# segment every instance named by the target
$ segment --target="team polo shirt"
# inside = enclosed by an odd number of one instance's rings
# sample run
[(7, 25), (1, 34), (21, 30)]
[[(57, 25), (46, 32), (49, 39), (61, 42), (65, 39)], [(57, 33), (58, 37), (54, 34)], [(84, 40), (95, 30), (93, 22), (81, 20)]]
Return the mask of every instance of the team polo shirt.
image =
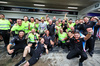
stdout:
[(30, 33), (28, 37), (29, 38), (29, 42), (33, 42), (31, 43), (35, 42), (35, 40), (39, 39), (37, 32), (36, 35), (35, 35), (31, 33)]
[(11, 31), (15, 31), (15, 34), (19, 34), (17, 33), (21, 30), (25, 31), (24, 30), (24, 25), (19, 26), (18, 24), (16, 25), (14, 25), (11, 29)]
[(10, 25), (11, 25), (9, 21), (5, 19), (4, 20), (0, 19), (0, 30), (9, 30), (10, 29)]
[(24, 36), (21, 40), (19, 37), (20, 36), (18, 36), (14, 37), (11, 41), (10, 44), (14, 44), (15, 42), (15, 46), (20, 46), (27, 45), (27, 38), (26, 40)]
[[(62, 35), (59, 31), (58, 33), (58, 38), (59, 36), (58, 40), (61, 40), (65, 38), (66, 36), (67, 38), (67, 33), (63, 32)], [(64, 41), (61, 42), (64, 43), (65, 43), (65, 39)]]
[(22, 24), (24, 25), (25, 33), (27, 33), (31, 30), (28, 29), (28, 25), (29, 21), (25, 21), (27, 22), (23, 21)]
[(76, 40), (74, 37), (70, 39), (70, 42), (73, 44), (74, 48), (78, 49), (83, 50), (83, 42), (85, 42), (84, 38), (80, 38)]
[(45, 41), (44, 43), (47, 45), (50, 45), (50, 40), (52, 40), (51, 36), (48, 36), (44, 35), (43, 37)]

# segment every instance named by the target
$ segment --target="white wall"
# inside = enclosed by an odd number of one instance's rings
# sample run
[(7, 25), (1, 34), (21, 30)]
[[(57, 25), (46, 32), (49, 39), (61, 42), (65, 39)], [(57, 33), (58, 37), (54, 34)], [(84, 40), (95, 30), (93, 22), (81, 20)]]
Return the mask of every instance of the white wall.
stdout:
[[(1, 13), (5, 15), (6, 18), (19, 18), (23, 19), (23, 16), (28, 16), (29, 18), (32, 17), (41, 19), (41, 17), (45, 17), (46, 15), (46, 13), (39, 13), (27, 12), (18, 12), (6, 11), (1, 11)], [(59, 18), (64, 19), (64, 14), (48, 14), (51, 20), (53, 17), (54, 16), (56, 16), (57, 20)], [(77, 15), (68, 15), (68, 17), (67, 15), (68, 19), (72, 18), (74, 22), (76, 19)]]

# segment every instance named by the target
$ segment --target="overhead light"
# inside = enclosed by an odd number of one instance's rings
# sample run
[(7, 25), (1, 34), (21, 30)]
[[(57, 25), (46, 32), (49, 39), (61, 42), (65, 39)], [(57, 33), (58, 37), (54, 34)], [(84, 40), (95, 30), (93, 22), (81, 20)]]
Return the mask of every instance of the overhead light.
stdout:
[(1, 3), (7, 3), (9, 2), (1, 1), (0, 2)]
[(46, 5), (40, 4), (34, 4), (34, 6), (44, 6)]
[(78, 7), (67, 7), (70, 9), (78, 9)]
[(100, 11), (100, 9), (97, 10)]

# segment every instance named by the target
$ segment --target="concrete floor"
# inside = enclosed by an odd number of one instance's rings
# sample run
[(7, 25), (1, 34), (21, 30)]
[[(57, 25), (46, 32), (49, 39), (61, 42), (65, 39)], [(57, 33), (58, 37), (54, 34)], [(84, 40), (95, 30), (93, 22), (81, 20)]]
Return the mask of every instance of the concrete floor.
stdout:
[[(64, 50), (60, 48), (56, 47), (55, 47), (52, 52), (49, 52), (49, 54), (43, 54), (41, 58), (39, 60), (34, 66), (78, 66), (79, 58), (75, 58), (70, 60), (66, 59), (66, 57), (68, 53), (67, 49), (64, 49)], [(22, 59), (22, 53), (20, 53), (15, 57), (12, 59), (11, 60), (11, 56), (7, 54), (7, 51), (3, 48), (4, 44), (3, 42), (0, 42), (0, 66), (13, 66)], [(87, 52), (88, 58), (84, 63), (83, 62), (84, 66), (100, 66), (100, 41), (97, 40), (95, 44), (96, 44), (95, 49), (95, 51), (93, 57), (90, 57), (88, 54)], [(27, 59), (31, 59), (30, 58), (29, 54), (26, 59), (29, 60)]]

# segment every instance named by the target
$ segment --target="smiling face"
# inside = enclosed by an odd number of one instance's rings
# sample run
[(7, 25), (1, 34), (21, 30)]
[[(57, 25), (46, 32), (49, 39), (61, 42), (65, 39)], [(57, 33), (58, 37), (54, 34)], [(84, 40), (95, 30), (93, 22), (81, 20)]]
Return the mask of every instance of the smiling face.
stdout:
[(56, 21), (56, 25), (58, 25), (58, 21)]
[(1, 17), (3, 20), (5, 17), (5, 15), (2, 14)]
[(75, 33), (74, 36), (75, 39), (79, 39), (80, 38), (80, 34), (79, 33)]
[(60, 29), (60, 33), (62, 34), (63, 33), (63, 29)]
[(59, 24), (61, 21), (60, 17), (58, 20)]
[(76, 26), (79, 22), (79, 20), (76, 20), (75, 22)]
[(43, 44), (44, 42), (44, 38), (41, 38), (40, 42)]
[(88, 23), (89, 19), (88, 17), (85, 17), (84, 20), (85, 23)]
[(28, 21), (28, 17), (25, 16), (24, 19), (24, 21)]
[(51, 25), (52, 24), (52, 20), (49, 20), (49, 24)]
[(34, 22), (34, 18), (31, 18), (30, 21), (33, 22)]
[(33, 35), (35, 33), (35, 29), (32, 29), (31, 33), (32, 31)]
[(71, 20), (69, 20), (70, 25), (73, 21)]
[(44, 22), (44, 19), (41, 19), (41, 22)]
[(25, 33), (22, 31), (20, 32), (19, 33), (19, 37), (22, 38), (23, 37)]
[(20, 27), (22, 24), (22, 20), (21, 19), (17, 19), (17, 23)]
[(62, 23), (65, 24), (65, 20), (63, 20)]
[(71, 32), (68, 32), (68, 33), (69, 38), (72, 34)]

